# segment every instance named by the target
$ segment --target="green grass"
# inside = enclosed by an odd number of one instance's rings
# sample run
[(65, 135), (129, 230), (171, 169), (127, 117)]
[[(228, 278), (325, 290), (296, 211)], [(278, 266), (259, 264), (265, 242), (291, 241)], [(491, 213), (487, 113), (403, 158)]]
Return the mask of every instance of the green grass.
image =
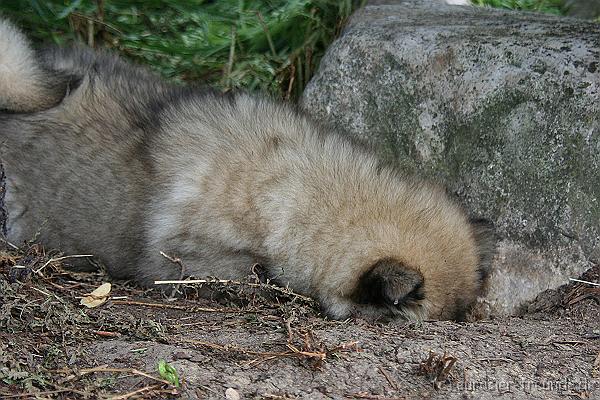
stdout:
[[(112, 48), (136, 62), (148, 65), (167, 78), (178, 81), (202, 81), (226, 90), (237, 88), (266, 91), (293, 100), (297, 99), (314, 73), (327, 47), (340, 32), (350, 14), (367, 0), (0, 0), (0, 11), (25, 29), (38, 45), (50, 42), (61, 44), (77, 41), (96, 47), (102, 46)], [(472, 0), (474, 4), (512, 9), (537, 11), (561, 14), (566, 11), (565, 0)]]
[(498, 8), (517, 10), (532, 11), (549, 13), (557, 15), (565, 15), (567, 10), (566, 0), (470, 0), (473, 4), (481, 6), (488, 6)]
[(166, 77), (175, 80), (206, 82), (226, 90), (238, 87), (275, 93), (286, 98), (297, 99), (314, 72), (327, 47), (339, 33), (348, 17), (365, 0), (189, 0), (185, 1), (177, 0), (0, 0), (0, 11), (26, 30), (36, 43), (52, 42), (62, 44), (78, 40), (93, 46), (103, 46), (113, 48), (137, 62), (147, 64)]

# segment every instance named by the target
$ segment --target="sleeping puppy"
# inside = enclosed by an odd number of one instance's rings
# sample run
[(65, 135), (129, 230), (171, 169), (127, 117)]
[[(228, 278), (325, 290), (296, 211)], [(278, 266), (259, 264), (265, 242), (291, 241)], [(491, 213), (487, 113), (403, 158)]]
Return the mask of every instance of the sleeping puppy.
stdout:
[(416, 319), (461, 319), (475, 300), (486, 278), (493, 249), (492, 235), (486, 227), (470, 221), (464, 211), (440, 187), (385, 166), (367, 150), (343, 136), (326, 129), (292, 107), (244, 93), (223, 95), (211, 90), (173, 85), (110, 54), (79, 48), (33, 51), (23, 34), (6, 20), (0, 20), (0, 119), (1, 158), (8, 176), (6, 199), (9, 215), (9, 239), (18, 242), (38, 236), (42, 243), (70, 253), (95, 253), (115, 278), (131, 278), (144, 285), (152, 285), (154, 280), (179, 278), (179, 268), (160, 255), (160, 251), (180, 257), (190, 275), (237, 279), (247, 277), (253, 264), (260, 263), (275, 282), (317, 299), (328, 317), (339, 319), (356, 316)]

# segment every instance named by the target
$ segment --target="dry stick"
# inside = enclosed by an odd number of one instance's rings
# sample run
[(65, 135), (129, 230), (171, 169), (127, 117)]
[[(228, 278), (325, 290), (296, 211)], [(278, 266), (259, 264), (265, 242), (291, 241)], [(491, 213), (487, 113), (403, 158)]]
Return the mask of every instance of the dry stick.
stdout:
[(119, 337), (122, 335), (118, 332), (106, 331), (93, 331), (91, 332), (99, 336), (106, 337)]
[(51, 383), (50, 383), (56, 390), (60, 390), (67, 391), (74, 393), (76, 393), (82, 396), (86, 397), (90, 396), (88, 395), (90, 394), (83, 391), (72, 388), (68, 388), (64, 387)]
[(295, 60), (297, 64), (298, 86), (297, 84), (297, 86), (301, 88), (305, 86), (306, 82), (303, 81), (303, 70), (302, 72), (303, 64), (299, 55)]
[(89, 397), (89, 393), (79, 390), (72, 388), (68, 388), (57, 385), (50, 382), (45, 382), (54, 387), (56, 390), (33, 393), (20, 394), (8, 395), (3, 395), (2, 399), (9, 398), (15, 398), (24, 397), (31, 398), (32, 394), (35, 394), (36, 396), (45, 395), (49, 395), (67, 392), (75, 393), (85, 397), (85, 398)]
[(391, 385), (394, 390), (398, 390), (398, 386), (397, 385), (392, 379), (382, 366), (379, 366), (378, 368), (379, 370), (386, 379), (390, 385)]
[(105, 22), (102, 20), (80, 13), (76, 11), (74, 11), (69, 14), (86, 20), (90, 20), (107, 28), (120, 35), (121, 35), (125, 34), (120, 30), (114, 26)]
[(322, 361), (326, 359), (327, 355), (337, 351), (346, 349), (356, 345), (359, 342), (353, 341), (342, 344), (327, 352), (315, 352), (301, 351), (289, 343), (286, 345), (291, 351), (279, 352), (263, 352), (246, 349), (235, 345), (222, 345), (214, 343), (189, 339), (180, 339), (181, 342), (226, 352), (234, 352), (247, 355), (251, 355), (261, 357), (263, 360), (256, 359), (249, 362), (248, 365), (252, 365), (269, 360), (281, 357), (290, 357), (301, 358), (303, 357)]
[(98, 20), (103, 21), (104, 21), (104, 13), (105, 15), (104, 6), (104, 0), (97, 0), (97, 14)]
[(256, 366), (263, 363), (267, 362), (274, 359), (278, 358), (278, 356), (269, 356), (271, 357), (257, 358), (252, 360), (244, 364), (244, 365), (249, 366)]
[(454, 365), (457, 361), (457, 358), (452, 356), (446, 356), (446, 354), (445, 353), (442, 360), (444, 364), (442, 369), (436, 378), (436, 383), (440, 384), (447, 379)]
[(295, 65), (291, 62), (290, 68), (291, 70), (290, 75), (290, 79), (288, 85), (288, 87), (286, 93), (286, 100), (289, 100), (291, 96), (292, 91), (295, 79), (296, 69)]
[(342, 350), (352, 349), (357, 352), (361, 351), (358, 346), (359, 341), (347, 341), (349, 342), (344, 342), (330, 350), (329, 349), (329, 353), (333, 353)]
[[(185, 268), (180, 258), (172, 257), (168, 255), (161, 251), (160, 252), (161, 255), (166, 258), (170, 261), (180, 266), (180, 275), (179, 280), (183, 280), (185, 271)], [(175, 296), (181, 284), (177, 284), (173, 289), (168, 299), (172, 299), (176, 297)]]
[(494, 358), (481, 358), (477, 359), (477, 361), (482, 362), (504, 362), (511, 363), (515, 361), (515, 360), (508, 359), (506, 358), (496, 357)]
[(273, 41), (269, 32), (268, 27), (265, 22), (261, 13), (257, 11), (256, 13), (258, 17), (264, 31), (271, 51), (273, 56), (276, 57), (277, 55)]
[(317, 358), (323, 361), (326, 357), (326, 353), (324, 352), (317, 352), (319, 353), (311, 352), (301, 351), (291, 344), (286, 344), (286, 345), (293, 353), (305, 356), (311, 358)]
[(228, 89), (231, 87), (231, 75), (233, 67), (235, 52), (236, 30), (236, 26), (232, 24), (231, 31), (231, 41), (228, 60), (225, 77), (226, 82), (225, 82)]
[(552, 344), (588, 344), (588, 342), (587, 341), (571, 340), (563, 340), (561, 341), (552, 341)]
[(92, 20), (88, 19), (87, 21), (87, 25), (88, 31), (87, 29), (88, 41), (88, 46), (92, 48), (94, 47), (94, 23)]
[(262, 283), (240, 282), (240, 281), (216, 279), (191, 279), (189, 280), (170, 280), (154, 281), (154, 285), (175, 284), (194, 284), (215, 283), (227, 285), (246, 286), (253, 287), (262, 288), (266, 287), (274, 291), (290, 296), (298, 298), (310, 303), (314, 303), (316, 301), (314, 299), (298, 294), (287, 288), (283, 288), (269, 284)]
[(67, 259), (76, 258), (87, 258), (94, 257), (94, 255), (68, 255), (70, 256), (66, 256), (54, 258), (49, 259), (44, 265), (36, 270), (34, 270), (34, 273), (38, 274), (39, 273), (46, 267), (50, 264), (54, 262), (62, 261)]
[[(172, 385), (170, 382), (153, 376), (149, 374), (139, 370), (132, 368), (110, 368), (102, 366), (98, 367), (81, 369), (77, 372), (81, 375), (84, 375), (92, 373), (101, 372), (127, 373), (145, 377), (152, 380), (159, 382), (163, 384)], [(77, 377), (77, 375), (71, 375), (66, 378), (67, 381), (73, 379)], [(65, 370), (61, 371), (60, 370), (56, 372), (65, 372)]]
[(114, 304), (129, 305), (143, 306), (169, 309), (173, 309), (191, 312), (216, 312), (229, 313), (248, 312), (242, 310), (224, 309), (220, 309), (208, 308), (193, 306), (181, 306), (169, 304), (155, 303), (148, 303), (139, 301), (117, 300), (110, 301)]
[(406, 398), (404, 397), (389, 397), (377, 395), (373, 395), (365, 392), (361, 392), (357, 393), (351, 393), (346, 395), (345, 397), (347, 398), (351, 398), (369, 400), (406, 400)]
[(161, 385), (155, 385), (151, 386), (148, 386), (138, 389), (134, 391), (123, 394), (110, 397), (107, 399), (114, 400), (125, 400), (129, 398), (137, 395), (144, 392), (160, 389)]
[(40, 293), (41, 293), (46, 296), (49, 297), (52, 295), (48, 293), (47, 293), (42, 290), (32, 286), (31, 289), (32, 289)]
[[(590, 298), (595, 298), (596, 296), (597, 295), (593, 292), (586, 292), (586, 293), (579, 295), (568, 301), (567, 305), (571, 306), (572, 305), (577, 303), (585, 299)], [(598, 288), (599, 292), (598, 294), (600, 294), (600, 288), (599, 290)]]
[(304, 70), (305, 74), (304, 78), (304, 82), (308, 82), (310, 79), (311, 72), (312, 68), (312, 50), (309, 46), (305, 51), (305, 62), (306, 64)]
[(12, 394), (8, 394), (4, 395), (4, 393), (1, 398), (5, 399), (12, 398), (31, 398), (31, 396), (35, 394), (37, 396), (46, 395), (50, 395), (67, 392), (71, 392), (71, 389), (69, 389), (65, 388), (65, 389), (56, 390), (39, 392), (32, 393)]
[(293, 339), (293, 330), (292, 332), (290, 317), (290, 319), (283, 320), (285, 321), (285, 325), (288, 335), (288, 342), (291, 342)]
[(568, 279), (571, 281), (582, 283), (588, 284), (594, 286), (596, 286), (600, 287), (600, 283), (597, 283), (583, 280), (572, 278)]
[(5, 238), (1, 237), (0, 236), (0, 241), (4, 242), (6, 244), (15, 250), (19, 251), (20, 249), (20, 248), (7, 240)]
[(252, 355), (264, 357), (297, 357), (301, 356), (323, 360), (326, 358), (326, 353), (319, 352), (319, 353), (301, 351), (291, 345), (286, 345), (291, 351), (279, 352), (263, 352), (246, 349), (235, 345), (221, 345), (214, 343), (188, 339), (180, 339), (182, 342), (200, 346), (202, 346), (217, 350), (228, 352), (228, 351), (240, 353), (248, 355)]
[(273, 394), (263, 394), (262, 397), (266, 399), (279, 400), (293, 400), (294, 398), (287, 397)]

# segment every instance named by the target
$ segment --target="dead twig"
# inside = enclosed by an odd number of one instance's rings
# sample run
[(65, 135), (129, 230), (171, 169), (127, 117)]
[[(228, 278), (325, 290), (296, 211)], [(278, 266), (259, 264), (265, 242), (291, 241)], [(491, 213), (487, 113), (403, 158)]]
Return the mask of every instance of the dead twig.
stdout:
[(108, 399), (113, 400), (125, 400), (143, 393), (150, 392), (156, 392), (166, 394), (177, 394), (177, 392), (173, 390), (163, 390), (161, 385), (149, 385), (133, 391), (124, 394), (108, 397)]
[(355, 393), (350, 393), (345, 395), (346, 398), (360, 399), (371, 400), (404, 400), (407, 398), (405, 397), (389, 397), (378, 395), (368, 394), (370, 393), (364, 392), (359, 392)]
[(2, 394), (2, 399), (15, 398), (31, 398), (31, 396), (46, 396), (68, 392), (80, 394), (86, 394), (75, 389), (65, 388), (62, 389), (52, 390), (50, 391), (32, 392), (17, 394)]
[(64, 256), (55, 258), (51, 258), (47, 261), (39, 268), (38, 269), (33, 271), (34, 273), (38, 274), (45, 268), (52, 263), (74, 258), (87, 258), (94, 257), (94, 255), (71, 255), (67, 256)]
[(480, 358), (476, 360), (479, 362), (505, 362), (510, 363), (515, 361), (510, 359), (498, 357), (496, 358)]
[(600, 287), (596, 288), (597, 287), (587, 288), (583, 287), (579, 287), (572, 291), (567, 297), (571, 297), (565, 300), (566, 305), (571, 306), (583, 300), (590, 298), (594, 300), (598, 303), (600, 303)]
[(180, 306), (171, 304), (155, 303), (150, 303), (138, 301), (120, 300), (111, 300), (111, 304), (116, 304), (137, 306), (141, 306), (158, 308), (173, 309), (185, 311), (190, 312), (208, 312), (233, 313), (248, 312), (243, 310), (229, 309), (219, 309), (202, 307), (194, 306)]
[[(180, 258), (170, 256), (161, 251), (160, 250), (160, 254), (167, 259), (173, 263), (177, 264), (180, 268), (180, 272), (179, 281), (183, 280), (185, 273), (185, 268)], [(169, 299), (174, 299), (179, 289), (180, 285), (181, 284), (176, 284), (176, 285), (173, 289), (169, 297)]]
[(118, 332), (102, 331), (93, 331), (93, 333), (99, 336), (106, 337), (120, 337), (121, 335), (122, 334)]
[(235, 52), (236, 40), (237, 30), (235, 25), (232, 25), (231, 30), (231, 40), (229, 52), (228, 61), (226, 65), (226, 70), (224, 76), (224, 80), (227, 88), (230, 89), (231, 87), (231, 76), (235, 59)]
[(290, 78), (288, 83), (288, 87), (286, 91), (286, 100), (289, 100), (294, 86), (293, 86), (295, 81), (296, 67), (293, 63), (291, 63), (290, 68)]
[(267, 41), (273, 57), (277, 57), (277, 53), (275, 48), (274, 43), (270, 34), (268, 26), (267, 26), (261, 13), (257, 11), (256, 14), (262, 27), (267, 39)]
[(390, 385), (394, 390), (398, 390), (398, 386), (396, 382), (393, 380), (392, 379), (387, 372), (382, 366), (379, 366), (378, 368), (379, 370), (386, 379)]
[(10, 242), (4, 238), (0, 236), (0, 241), (6, 244), (13, 249), (17, 251), (18, 251), (22, 250), (17, 246)]
[[(64, 381), (69, 381), (84, 375), (95, 373), (126, 373), (141, 376), (152, 380), (164, 384), (172, 386), (170, 382), (160, 378), (154, 376), (148, 373), (132, 368), (114, 368), (103, 366), (98, 366), (100, 367), (86, 368), (77, 370), (75, 374), (72, 374), (66, 377)], [(74, 371), (65, 369), (59, 369), (54, 372), (61, 373), (70, 373)]]
[(285, 319), (285, 326), (287, 331), (288, 337), (288, 342), (291, 342), (293, 339), (293, 332), (291, 326), (291, 318), (289, 319)]
[(443, 383), (447, 380), (453, 367), (457, 361), (456, 357), (448, 355), (444, 352), (443, 356), (430, 350), (428, 358), (421, 362), (419, 368), (419, 372), (427, 376), (432, 382), (435, 389), (439, 389)]
[(265, 352), (252, 350), (231, 344), (223, 345), (215, 343), (190, 339), (180, 339), (181, 342), (193, 345), (204, 347), (223, 352), (232, 352), (250, 356), (257, 356), (260, 358), (251, 361), (247, 364), (251, 365), (271, 359), (287, 357), (306, 359), (310, 359), (318, 363), (324, 361), (327, 357), (336, 352), (341, 350), (356, 349), (356, 341), (341, 344), (330, 350), (322, 351), (309, 351), (301, 349), (287, 342), (286, 346), (290, 351), (274, 352)]
[(600, 287), (600, 283), (591, 282), (589, 281), (572, 278), (569, 278), (570, 281), (582, 283), (594, 286), (596, 286)]
[(291, 344), (288, 343), (286, 346), (287, 347), (291, 350), (294, 355), (306, 356), (306, 357), (315, 359), (321, 361), (325, 360), (326, 356), (327, 356), (327, 352), (316, 352), (304, 351), (297, 348)]
[(155, 285), (190, 284), (217, 284), (239, 286), (243, 286), (266, 289), (278, 292), (290, 297), (297, 298), (311, 304), (315, 303), (314, 299), (296, 293), (288, 288), (284, 288), (267, 283), (242, 282), (233, 280), (213, 279), (189, 279), (185, 280), (159, 280), (154, 282)]
[(86, 398), (90, 398), (90, 393), (80, 390), (73, 388), (69, 388), (58, 385), (50, 382), (45, 382), (49, 385), (55, 388), (55, 390), (39, 392), (30, 393), (12, 394), (3, 394), (1, 398), (3, 399), (10, 398), (25, 398), (29, 399), (33, 394), (37, 399), (40, 396), (52, 395), (62, 393), (74, 393)]
[(262, 397), (266, 399), (279, 400), (292, 400), (296, 398), (289, 397), (273, 394), (263, 394)]
[(76, 11), (72, 11), (70, 14), (71, 16), (79, 18), (83, 20), (89, 20), (93, 22), (101, 25), (106, 28), (107, 28), (120, 35), (123, 35), (124, 33), (114, 26), (105, 22), (104, 20), (96, 18), (91, 17), (91, 16), (80, 13)]

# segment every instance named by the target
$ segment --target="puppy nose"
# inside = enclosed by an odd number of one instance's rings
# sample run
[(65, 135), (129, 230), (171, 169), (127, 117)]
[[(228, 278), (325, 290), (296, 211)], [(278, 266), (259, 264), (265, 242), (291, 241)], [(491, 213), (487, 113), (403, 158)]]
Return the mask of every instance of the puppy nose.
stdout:
[(385, 258), (378, 261), (372, 266), (370, 270), (361, 277), (357, 290), (357, 296), (360, 302), (381, 305), (391, 305), (399, 307), (407, 303), (418, 301), (424, 299), (424, 279), (421, 273), (415, 269), (409, 267), (400, 261)]

